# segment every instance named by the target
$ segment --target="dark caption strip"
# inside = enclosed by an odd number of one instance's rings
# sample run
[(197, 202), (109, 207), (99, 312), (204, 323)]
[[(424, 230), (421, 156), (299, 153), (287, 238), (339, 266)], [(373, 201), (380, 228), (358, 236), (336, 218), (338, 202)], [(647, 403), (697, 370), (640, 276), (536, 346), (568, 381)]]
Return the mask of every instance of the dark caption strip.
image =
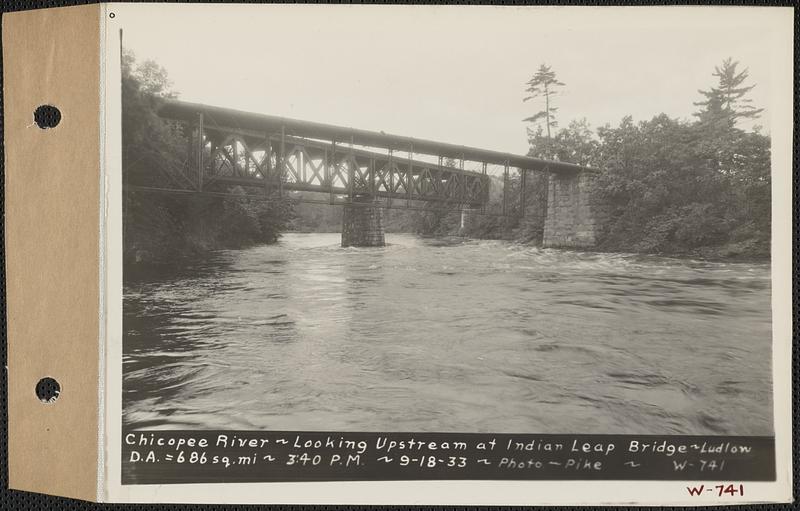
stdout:
[(242, 431), (127, 431), (123, 434), (122, 457), (122, 484), (217, 483), (299, 481), (475, 479), (480, 480), (700, 480), (775, 481), (774, 437), (732, 436), (721, 437), (701, 436), (573, 435), (404, 433), (270, 432)]

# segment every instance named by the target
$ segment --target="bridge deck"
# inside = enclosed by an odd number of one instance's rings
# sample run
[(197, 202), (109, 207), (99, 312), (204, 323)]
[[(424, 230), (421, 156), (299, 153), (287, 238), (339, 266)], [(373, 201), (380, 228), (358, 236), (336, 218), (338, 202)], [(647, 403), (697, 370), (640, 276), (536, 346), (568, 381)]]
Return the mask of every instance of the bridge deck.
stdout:
[[(263, 188), (267, 196), (274, 191), (303, 191), (329, 194), (329, 203), (334, 205), (336, 196), (346, 196), (349, 202), (365, 196), (392, 201), (403, 198), (407, 208), (412, 206), (412, 201), (457, 204), (472, 208), (485, 206), (490, 198), (491, 178), (486, 174), (488, 163), (504, 166), (503, 215), (508, 201), (509, 168), (520, 168), (521, 183), (518, 199), (524, 215), (526, 169), (573, 175), (589, 169), (574, 164), (544, 160), (506, 153), (349, 128), (253, 113), (167, 99), (160, 107), (159, 116), (182, 123), (189, 147), (186, 161), (168, 171), (184, 191), (224, 193), (233, 185)], [(465, 161), (482, 163), (482, 172), (465, 171), (463, 167)], [(421, 160), (417, 155), (438, 157), (438, 163)], [(454, 166), (454, 161), (460, 162), (460, 169)], [(144, 183), (129, 183), (140, 187)]]
[(169, 100), (161, 107), (160, 114), (167, 118), (193, 123), (197, 121), (198, 114), (203, 114), (207, 124), (235, 129), (240, 128), (270, 133), (280, 133), (282, 129), (285, 134), (303, 138), (350, 143), (358, 145), (396, 151), (410, 151), (414, 153), (500, 165), (508, 165), (519, 169), (547, 171), (558, 173), (573, 173), (591, 169), (570, 163), (546, 160), (496, 151), (394, 135), (384, 133), (267, 115), (174, 100)]

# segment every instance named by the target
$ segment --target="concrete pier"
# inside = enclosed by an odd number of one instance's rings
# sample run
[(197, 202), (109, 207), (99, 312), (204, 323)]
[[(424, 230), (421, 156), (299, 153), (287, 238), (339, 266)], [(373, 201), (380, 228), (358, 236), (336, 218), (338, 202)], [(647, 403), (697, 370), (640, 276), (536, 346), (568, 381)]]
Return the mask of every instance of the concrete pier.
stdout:
[(382, 209), (375, 203), (373, 198), (369, 196), (355, 196), (352, 204), (344, 205), (342, 224), (342, 247), (380, 247), (385, 246), (385, 238)]
[(461, 209), (460, 224), (460, 232), (462, 233), (466, 231), (469, 231), (474, 228), (479, 219), (480, 209), (470, 208), (465, 207)]
[(596, 246), (598, 235), (598, 219), (599, 207), (598, 198), (592, 193), (595, 174), (590, 172), (578, 172), (571, 175), (559, 174), (550, 174), (548, 186), (547, 212), (544, 224), (543, 247), (580, 248), (590, 248)]

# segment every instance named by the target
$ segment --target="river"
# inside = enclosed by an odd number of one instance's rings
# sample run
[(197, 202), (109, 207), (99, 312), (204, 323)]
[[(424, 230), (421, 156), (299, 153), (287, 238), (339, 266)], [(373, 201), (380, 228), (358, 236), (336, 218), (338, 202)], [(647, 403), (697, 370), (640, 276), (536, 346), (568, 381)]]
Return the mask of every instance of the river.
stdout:
[(641, 255), (588, 253), (537, 248), (498, 241), (428, 240), (405, 234), (387, 234), (387, 248), (340, 248), (340, 234), (285, 234), (279, 244), (219, 252), (195, 264), (127, 278), (124, 288), (123, 424), (139, 428), (365, 431), (772, 435), (770, 272), (768, 264), (706, 262)]

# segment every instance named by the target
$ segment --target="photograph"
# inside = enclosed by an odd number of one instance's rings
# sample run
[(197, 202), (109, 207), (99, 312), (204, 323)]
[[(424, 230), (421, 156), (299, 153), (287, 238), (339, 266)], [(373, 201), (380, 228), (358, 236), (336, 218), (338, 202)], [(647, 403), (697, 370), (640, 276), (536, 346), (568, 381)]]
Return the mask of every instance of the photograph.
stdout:
[(772, 186), (773, 44), (764, 9), (663, 10), (463, 6), (245, 6), (202, 6), (127, 17), (123, 8), (107, 29), (120, 44), (106, 49), (121, 53), (122, 291), (122, 430), (187, 430), (649, 435), (774, 436), (772, 276), (773, 208)]

